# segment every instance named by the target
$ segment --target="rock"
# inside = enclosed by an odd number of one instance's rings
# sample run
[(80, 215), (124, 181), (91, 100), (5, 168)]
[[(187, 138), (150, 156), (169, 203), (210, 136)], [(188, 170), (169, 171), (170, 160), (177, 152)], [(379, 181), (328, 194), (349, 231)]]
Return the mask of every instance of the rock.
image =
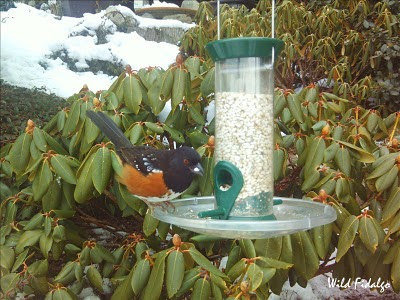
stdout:
[(119, 30), (126, 32), (130, 32), (139, 25), (139, 22), (134, 18), (134, 14), (129, 14), (127, 13), (125, 14), (121, 12), (114, 6), (111, 6), (106, 9), (106, 14), (111, 21), (117, 26)]
[(50, 9), (49, 5), (46, 3), (42, 3), (40, 7), (40, 10), (46, 11)]
[(162, 42), (166, 42), (168, 43), (177, 45), (183, 36), (185, 32), (186, 31), (181, 28), (175, 27), (162, 27), (158, 28), (154, 27), (146, 28), (137, 27), (134, 31), (138, 34), (144, 38), (149, 41)]
[(192, 18), (189, 16), (185, 14), (175, 14), (173, 15), (168, 15), (162, 18), (165, 20), (166, 19), (172, 19), (180, 21), (184, 23), (192, 24)]
[(0, 3), (0, 11), (7, 11), (11, 8), (15, 8), (15, 6), (12, 0), (5, 0), (1, 2)]
[(148, 13), (144, 13), (142, 16), (142, 17), (147, 18), (154, 18), (152, 14)]
[(29, 1), (28, 4), (30, 6), (35, 7), (36, 6), (36, 2), (32, 0), (33, 1)]
[(199, 7), (199, 3), (195, 0), (184, 0), (181, 5), (181, 8), (184, 8), (197, 10)]

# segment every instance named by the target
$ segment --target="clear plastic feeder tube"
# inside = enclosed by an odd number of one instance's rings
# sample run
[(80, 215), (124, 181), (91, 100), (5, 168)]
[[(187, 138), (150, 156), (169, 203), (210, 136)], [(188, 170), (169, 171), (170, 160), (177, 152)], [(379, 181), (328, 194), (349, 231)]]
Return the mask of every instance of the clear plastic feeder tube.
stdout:
[(272, 57), (272, 48), (276, 48), (275, 55), (279, 52), (282, 42), (278, 40), (265, 38), (238, 38), (217, 41), (209, 44), (207, 48), (216, 63), (215, 76), (216, 125), (215, 138), (215, 162), (222, 161), (229, 161), (239, 168), (243, 176), (244, 182), (243, 187), (239, 194), (229, 216), (235, 218), (245, 217), (262, 218), (271, 215), (273, 211), (273, 189), (274, 185), (273, 170), (273, 109), (274, 75)]

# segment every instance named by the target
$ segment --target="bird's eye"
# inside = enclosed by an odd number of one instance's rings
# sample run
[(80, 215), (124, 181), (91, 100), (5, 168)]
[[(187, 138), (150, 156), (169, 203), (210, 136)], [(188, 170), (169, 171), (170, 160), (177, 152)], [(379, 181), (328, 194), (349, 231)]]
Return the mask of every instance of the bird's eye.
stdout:
[(186, 164), (186, 166), (189, 165), (189, 160), (188, 159), (184, 159), (183, 161), (185, 166)]

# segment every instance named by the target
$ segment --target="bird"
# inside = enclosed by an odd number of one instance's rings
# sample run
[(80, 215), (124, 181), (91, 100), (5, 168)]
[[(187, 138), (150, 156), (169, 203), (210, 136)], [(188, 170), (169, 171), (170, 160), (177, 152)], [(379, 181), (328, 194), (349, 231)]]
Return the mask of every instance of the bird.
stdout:
[(101, 111), (96, 111), (88, 110), (86, 113), (89, 118), (114, 145), (123, 165), (122, 171), (118, 177), (118, 181), (127, 187), (129, 192), (150, 206), (156, 205), (162, 203), (170, 204), (169, 201), (175, 199), (185, 191), (190, 185), (196, 175), (204, 175), (204, 170), (201, 164), (201, 157), (195, 149), (187, 146), (182, 146), (176, 149), (171, 150), (163, 149), (158, 149), (148, 146), (134, 146), (123, 133), (113, 120)]

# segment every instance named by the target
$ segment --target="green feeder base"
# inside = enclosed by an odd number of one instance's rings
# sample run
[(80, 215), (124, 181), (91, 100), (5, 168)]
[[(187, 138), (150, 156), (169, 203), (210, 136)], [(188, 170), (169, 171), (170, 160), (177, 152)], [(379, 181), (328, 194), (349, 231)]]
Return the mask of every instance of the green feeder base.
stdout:
[[(172, 212), (159, 207), (154, 208), (152, 212), (153, 217), (163, 221), (197, 233), (217, 236), (222, 238), (237, 239), (261, 239), (291, 234), (300, 231), (308, 230), (314, 227), (330, 223), (336, 220), (336, 212), (331, 206), (307, 200), (279, 197), (274, 198), (273, 215), (270, 220), (239, 219), (229, 220), (206, 218), (199, 218), (198, 213), (208, 211), (214, 210), (216, 206), (216, 202), (214, 197), (201, 197), (189, 198), (172, 201), (175, 208)], [(278, 205), (281, 200), (283, 202)]]

